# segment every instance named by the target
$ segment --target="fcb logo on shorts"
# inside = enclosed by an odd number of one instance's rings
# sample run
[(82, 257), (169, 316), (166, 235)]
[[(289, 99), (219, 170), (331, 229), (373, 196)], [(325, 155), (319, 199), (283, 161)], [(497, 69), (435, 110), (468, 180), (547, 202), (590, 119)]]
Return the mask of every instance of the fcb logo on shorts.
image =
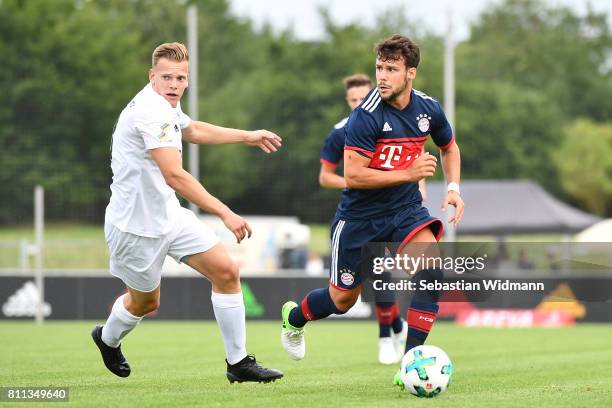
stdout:
[(349, 286), (353, 284), (354, 282), (354, 277), (351, 273), (347, 272), (343, 272), (340, 277), (340, 280), (344, 285)]
[(431, 117), (425, 114), (421, 114), (416, 118), (418, 122), (418, 127), (421, 132), (426, 132), (429, 130)]

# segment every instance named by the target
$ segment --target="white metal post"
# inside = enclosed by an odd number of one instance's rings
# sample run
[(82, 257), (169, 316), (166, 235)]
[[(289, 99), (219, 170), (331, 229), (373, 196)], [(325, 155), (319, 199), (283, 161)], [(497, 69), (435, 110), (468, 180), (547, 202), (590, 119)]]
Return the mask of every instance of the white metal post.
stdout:
[(455, 46), (453, 36), (453, 23), (451, 10), (449, 8), (447, 16), (448, 23), (444, 47), (444, 111), (451, 126), (456, 132), (455, 125), (455, 69), (454, 52)]
[[(447, 13), (448, 26), (445, 38), (444, 57), (444, 109), (448, 120), (455, 133), (455, 105), (454, 50), (452, 15), (451, 8)], [(444, 230), (444, 239), (448, 242), (454, 242), (456, 239), (456, 228), (445, 223), (454, 215), (455, 207), (449, 206), (447, 210), (446, 220), (442, 220), (446, 227)]]
[(44, 313), (43, 309), (44, 305), (44, 279), (43, 272), (44, 232), (44, 190), (42, 186), (36, 185), (34, 192), (34, 218), (36, 254), (35, 259), (35, 279), (39, 294), (38, 304), (36, 310), (35, 319), (37, 323), (42, 323), (44, 319)]
[[(196, 5), (190, 5), (187, 10), (187, 43), (189, 55), (189, 84), (188, 89), (189, 115), (193, 121), (198, 120), (198, 10)], [(188, 152), (189, 158), (189, 171), (193, 177), (199, 180), (199, 165), (198, 144), (189, 144)], [(194, 213), (198, 214), (199, 208), (194, 204), (190, 202), (190, 208)]]

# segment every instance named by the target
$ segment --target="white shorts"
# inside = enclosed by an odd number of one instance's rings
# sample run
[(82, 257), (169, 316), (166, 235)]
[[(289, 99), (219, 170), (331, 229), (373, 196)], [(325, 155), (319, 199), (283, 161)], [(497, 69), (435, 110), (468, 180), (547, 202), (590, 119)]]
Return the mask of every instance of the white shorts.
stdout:
[(110, 223), (105, 223), (105, 236), (110, 252), (110, 273), (119, 278), (130, 288), (143, 292), (149, 292), (154, 290), (160, 285), (162, 268), (166, 255), (170, 256), (180, 263), (187, 256), (207, 251), (218, 243), (219, 239), (212, 229), (198, 220), (194, 213), (188, 209), (182, 208), (177, 222), (168, 234), (158, 238), (145, 237), (122, 231)]

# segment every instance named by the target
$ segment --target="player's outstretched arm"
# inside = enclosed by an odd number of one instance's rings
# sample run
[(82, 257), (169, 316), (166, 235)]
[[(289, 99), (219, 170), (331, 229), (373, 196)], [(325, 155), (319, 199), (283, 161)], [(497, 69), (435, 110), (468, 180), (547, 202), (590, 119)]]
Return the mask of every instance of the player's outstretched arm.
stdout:
[(322, 164), (320, 169), (319, 178), (319, 183), (322, 187), (330, 189), (342, 189), (346, 188), (346, 183), (345, 178), (335, 173), (335, 168), (326, 164)]
[(388, 187), (421, 180), (434, 174), (438, 160), (432, 155), (428, 154), (423, 154), (418, 157), (409, 168), (405, 170), (385, 171), (374, 169), (368, 167), (371, 159), (364, 157), (352, 150), (344, 150), (344, 173), (346, 182), (348, 187), (354, 189), (372, 189)]
[(186, 142), (197, 144), (224, 144), (243, 143), (250, 146), (256, 146), (267, 153), (275, 152), (282, 144), (282, 139), (277, 135), (272, 132), (265, 130), (248, 131), (244, 130), (221, 127), (205, 122), (197, 121), (193, 121), (186, 128), (182, 129), (182, 137)]
[(152, 149), (148, 150), (159, 167), (166, 182), (171, 188), (186, 199), (193, 203), (206, 212), (216, 215), (221, 218), (226, 226), (236, 237), (238, 243), (247, 236), (250, 238), (252, 234), (251, 228), (246, 221), (235, 213), (218, 199), (207, 192), (203, 186), (189, 173), (182, 168), (181, 156), (179, 150), (173, 147)]
[[(461, 167), (460, 151), (458, 146), (454, 141), (448, 148), (440, 150), (440, 155), (443, 172), (447, 183), (455, 183), (459, 184), (460, 180), (460, 165)], [(454, 215), (448, 222), (453, 223), (456, 225), (460, 222), (464, 212), (464, 203), (460, 195), (456, 192), (451, 190), (446, 194), (441, 207), (445, 212), (449, 204), (455, 206), (456, 210)]]

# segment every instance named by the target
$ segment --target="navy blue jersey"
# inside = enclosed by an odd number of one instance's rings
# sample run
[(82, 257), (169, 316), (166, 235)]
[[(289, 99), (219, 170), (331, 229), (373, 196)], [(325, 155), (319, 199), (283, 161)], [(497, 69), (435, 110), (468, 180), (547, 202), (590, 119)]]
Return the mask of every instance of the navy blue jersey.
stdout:
[(328, 166), (335, 168), (343, 158), (343, 154), (345, 142), (345, 132), (344, 127), (348, 120), (348, 117), (337, 123), (327, 136), (324, 143), (321, 153), (320, 162)]
[[(345, 149), (352, 150), (371, 159), (369, 167), (383, 171), (403, 170), (409, 168), (421, 153), (426, 139), (431, 136), (436, 145), (443, 149), (447, 148), (453, 144), (453, 132), (438, 101), (417, 90), (412, 89), (410, 104), (400, 111), (383, 101), (375, 87), (351, 114), (345, 128)], [(336, 216), (343, 219), (364, 219), (381, 216), (400, 211), (412, 204), (421, 202), (422, 198), (418, 188), (418, 182), (377, 189), (344, 189)]]

